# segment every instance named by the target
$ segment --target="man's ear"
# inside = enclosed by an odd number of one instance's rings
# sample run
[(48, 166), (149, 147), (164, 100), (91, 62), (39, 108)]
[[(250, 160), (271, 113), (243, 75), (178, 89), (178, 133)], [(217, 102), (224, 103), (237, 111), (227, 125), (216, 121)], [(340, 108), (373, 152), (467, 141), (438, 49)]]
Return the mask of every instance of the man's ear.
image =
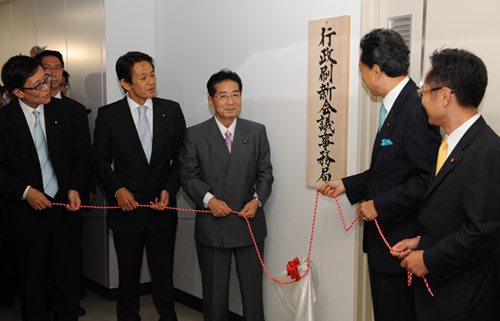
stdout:
[(129, 83), (124, 79), (126, 78), (122, 78), (120, 81), (121, 86), (128, 92), (129, 90), (130, 92), (131, 87)]
[(208, 102), (211, 108), (214, 109), (215, 109), (213, 104), (213, 100), (211, 96), (208, 96)]
[(440, 91), (438, 96), (440, 99), (443, 105), (446, 106), (449, 104), (452, 98), (452, 90), (447, 87), (443, 87)]
[(377, 64), (374, 64), (372, 68), (371, 67), (371, 72), (372, 72), (375, 78), (375, 80), (377, 80), (381, 77), (382, 73), (382, 72), (380, 68)]
[(24, 99), (25, 95), (23, 91), (18, 88), (17, 88), (13, 90), (12, 93), (13, 94), (17, 97), (22, 99), (23, 97)]

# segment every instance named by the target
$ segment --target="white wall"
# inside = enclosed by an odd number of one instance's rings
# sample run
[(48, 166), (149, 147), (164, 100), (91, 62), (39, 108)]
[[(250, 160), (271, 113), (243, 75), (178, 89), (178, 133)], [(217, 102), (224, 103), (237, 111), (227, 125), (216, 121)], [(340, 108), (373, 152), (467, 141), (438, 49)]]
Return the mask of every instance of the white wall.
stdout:
[[(308, 21), (351, 14), (352, 19), (349, 132), (349, 173), (354, 173), (356, 161), (358, 70), (357, 65), (360, 17), (360, 1), (289, 1), (285, 0), (265, 1), (157, 1), (156, 2), (156, 51), (158, 86), (158, 96), (171, 98), (180, 102), (189, 127), (212, 117), (207, 102), (206, 83), (210, 75), (225, 67), (238, 73), (243, 81), (243, 104), (241, 116), (266, 124), (271, 147), (275, 181), (271, 197), (266, 205), (269, 234), (266, 240), (265, 263), (271, 274), (275, 276), (284, 270), (287, 262), (297, 256), (302, 259), (307, 256), (315, 199), (315, 190), (305, 187), (306, 146), (307, 40)], [(319, 271), (320, 285), (316, 308), (318, 320), (352, 320), (354, 291), (354, 231), (345, 234), (335, 203), (322, 197), (319, 202), (318, 214), (312, 258)], [(191, 214), (181, 213), (178, 231), (175, 267), (175, 285), (182, 290), (201, 297), (200, 275), (196, 260), (193, 232), (194, 220)], [(283, 305), (273, 284), (266, 278), (264, 287), (265, 311), (267, 320), (292, 320), (292, 316)], [(231, 287), (231, 310), (241, 313), (238, 285), (234, 281)], [(343, 197), (342, 204), (349, 221), (355, 218), (354, 210)]]
[(479, 111), (484, 117), (486, 121), (496, 133), (500, 135), (500, 110), (498, 106), (498, 91), (500, 87), (500, 61), (497, 56), (500, 49), (500, 20), (497, 15), (500, 10), (500, 2), (488, 0), (475, 0), (473, 6), (473, 11), (471, 11), (471, 2), (467, 0), (441, 0), (439, 1), (428, 1), (427, 23), (425, 52), (426, 50), (425, 73), (429, 69), (430, 65), (428, 57), (435, 49), (446, 48), (462, 48), (472, 52), (482, 59), (488, 70), (488, 86), (483, 101), (480, 106)]

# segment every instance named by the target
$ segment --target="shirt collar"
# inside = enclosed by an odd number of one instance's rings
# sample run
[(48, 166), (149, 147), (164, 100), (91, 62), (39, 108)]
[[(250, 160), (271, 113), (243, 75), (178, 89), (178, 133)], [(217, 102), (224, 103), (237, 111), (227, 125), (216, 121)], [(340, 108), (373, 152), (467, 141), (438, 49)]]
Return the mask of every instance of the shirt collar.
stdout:
[(44, 104), (40, 104), (36, 107), (38, 108), (33, 108), (27, 105), (20, 99), (18, 99), (20, 106), (26, 118), (31, 117), (32, 114), (35, 109), (39, 111), (40, 113), (40, 115), (44, 115)]
[(405, 86), (409, 81), (409, 77), (406, 77), (396, 86), (384, 97), (383, 102), (385, 108), (387, 112), (388, 115), (397, 98)]
[(446, 136), (448, 145), (447, 156), (448, 157), (461, 139), (469, 129), (479, 118), (481, 116), (479, 112), (478, 113), (465, 122), (459, 127), (452, 132), (451, 134)]
[(237, 117), (235, 118), (233, 122), (230, 126), (231, 127), (227, 128), (219, 122), (219, 121), (216, 116), (214, 117), (217, 125), (223, 137), (226, 138), (226, 131), (229, 130), (231, 134), (231, 140), (233, 140), (235, 129), (237, 121)]
[[(127, 101), (131, 112), (134, 112), (140, 105), (130, 98), (129, 94), (127, 92)], [(152, 110), (153, 105), (152, 100), (151, 98), (148, 98), (143, 105)]]
[(62, 99), (61, 91), (59, 90), (57, 94), (52, 98), (55, 98)]

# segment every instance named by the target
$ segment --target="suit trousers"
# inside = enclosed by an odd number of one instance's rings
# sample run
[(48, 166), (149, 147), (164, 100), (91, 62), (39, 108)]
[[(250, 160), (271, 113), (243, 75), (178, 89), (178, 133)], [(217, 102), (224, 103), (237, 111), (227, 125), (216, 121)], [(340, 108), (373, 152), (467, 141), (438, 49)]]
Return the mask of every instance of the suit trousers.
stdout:
[[(56, 321), (61, 320), (65, 321), (78, 320), (80, 276), (80, 232), (72, 228), (65, 216), (72, 214), (62, 207), (55, 206), (51, 209), (46, 209), (39, 212), (42, 217), (34, 241), (30, 243), (16, 242), (16, 261), (19, 273), (20, 301), (22, 316), (24, 321), (44, 320), (50, 320), (49, 312), (52, 312), (52, 320)], [(46, 290), (50, 285), (50, 291)]]
[(368, 256), (368, 262), (372, 299), (375, 321), (402, 321), (400, 320), (411, 321), (416, 320), (414, 301), (413, 288), (407, 285), (407, 272), (402, 268), (403, 273), (399, 274), (383, 273), (374, 269), (370, 262), (370, 258)]
[(139, 315), (140, 301), (140, 276), (143, 257), (144, 247), (146, 248), (147, 258), (149, 268), (151, 275), (152, 293), (153, 301), (161, 320), (166, 321), (176, 321), (177, 319), (174, 307), (173, 282), (172, 274), (176, 227), (171, 228), (166, 231), (158, 231), (149, 216), (145, 229), (140, 233), (126, 233), (113, 231), (113, 236), (115, 248), (117, 253), (119, 274), (119, 282), (117, 304), (117, 321), (134, 321), (141, 320)]
[[(203, 245), (197, 242), (197, 251), (199, 263), (202, 275), (204, 321), (229, 321), (229, 309), (228, 300), (232, 253), (234, 253), (239, 281), (243, 306), (243, 320), (248, 321), (264, 321), (264, 315), (262, 291), (263, 285), (263, 270), (257, 254), (254, 245), (232, 248), (219, 248)], [(257, 243), (262, 259), (264, 259), (264, 240)]]

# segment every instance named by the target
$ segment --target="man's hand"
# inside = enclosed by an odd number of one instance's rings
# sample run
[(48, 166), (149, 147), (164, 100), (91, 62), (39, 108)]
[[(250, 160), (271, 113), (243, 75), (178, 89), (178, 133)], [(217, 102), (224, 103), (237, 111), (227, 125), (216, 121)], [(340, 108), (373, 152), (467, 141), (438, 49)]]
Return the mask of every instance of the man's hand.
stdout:
[(419, 251), (414, 251), (407, 256), (401, 263), (401, 267), (405, 268), (409, 271), (413, 273), (415, 275), (419, 277), (422, 277), (429, 273), (429, 272), (426, 267), (423, 259), (423, 255), (424, 251), (422, 250), (417, 250)]
[(366, 221), (372, 221), (379, 216), (374, 206), (374, 204), (373, 200), (371, 200), (361, 203), (357, 211), (358, 214)]
[(116, 199), (117, 197), (118, 204), (122, 210), (123, 211), (131, 211), (137, 209), (137, 203), (134, 198), (133, 194), (125, 188), (121, 188), (116, 194)]
[(417, 249), (420, 239), (420, 237), (414, 237), (416, 238), (406, 239), (402, 240), (392, 247), (391, 255), (396, 257), (400, 259), (403, 259), (410, 254), (413, 250)]
[(238, 215), (238, 216), (242, 217), (245, 216), (248, 218), (254, 218), (259, 205), (258, 201), (255, 199), (253, 199), (249, 202), (248, 202)]
[(74, 191), (75, 190), (70, 190), (68, 194), (68, 196), (69, 206), (66, 206), (66, 209), (71, 212), (74, 212), (80, 209), (81, 201), (78, 192)]
[(160, 199), (156, 198), (154, 203), (152, 202), (150, 202), (151, 206), (152, 209), (160, 211), (164, 211), (165, 209), (165, 207), (167, 207), (169, 203), (169, 194), (166, 190), (162, 190), (160, 197)]
[(35, 56), (42, 52), (41, 48), (38, 46), (33, 46), (30, 50), (30, 56), (31, 58), (35, 58)]
[(212, 213), (215, 217), (224, 217), (230, 214), (231, 210), (225, 202), (217, 199), (215, 197), (211, 198), (207, 205)]
[(338, 197), (339, 196), (345, 192), (345, 188), (343, 183), (342, 180), (338, 179), (337, 180), (333, 180), (328, 182), (321, 186), (317, 187), (317, 191), (326, 196), (333, 198), (333, 194)]
[(27, 192), (26, 199), (33, 209), (38, 210), (42, 210), (46, 208), (52, 208), (52, 207), (50, 203), (47, 199), (44, 194), (32, 187), (30, 187)]

